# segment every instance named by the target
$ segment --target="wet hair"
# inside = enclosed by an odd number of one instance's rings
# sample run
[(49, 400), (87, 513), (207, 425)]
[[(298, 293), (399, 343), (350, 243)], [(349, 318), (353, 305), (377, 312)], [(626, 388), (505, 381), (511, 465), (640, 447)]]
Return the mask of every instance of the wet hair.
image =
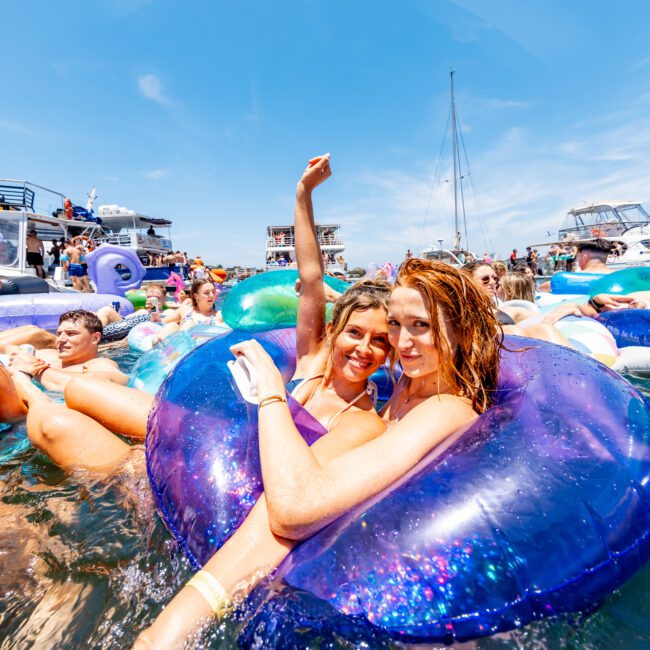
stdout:
[(326, 375), (330, 374), (334, 350), (334, 342), (344, 329), (353, 313), (359, 311), (366, 311), (372, 309), (382, 309), (387, 312), (389, 299), (392, 287), (389, 283), (381, 280), (361, 280), (353, 285), (334, 302), (329, 332), (330, 350)]
[(59, 326), (64, 322), (69, 321), (84, 327), (92, 334), (97, 333), (102, 333), (103, 329), (103, 326), (100, 320), (95, 313), (85, 310), (73, 310), (62, 313), (59, 319)]
[(503, 290), (503, 299), (507, 301), (510, 300), (523, 300), (535, 303), (535, 294), (534, 283), (529, 276), (522, 272), (509, 272), (501, 280), (501, 286)]
[(192, 301), (192, 305), (196, 307), (198, 306), (196, 296), (199, 291), (203, 285), (208, 284), (214, 287), (214, 284), (212, 280), (207, 278), (202, 279), (197, 279), (193, 280), (189, 290), (189, 294)]
[(611, 242), (602, 238), (598, 238), (591, 241), (581, 242), (576, 244), (577, 252), (580, 253), (586, 252), (595, 258), (605, 262), (611, 250), (612, 246)]
[[(472, 278), (470, 270), (458, 270), (443, 262), (413, 258), (405, 261), (398, 271), (396, 285), (417, 290), (423, 298), (430, 316), (432, 341), (439, 353), (439, 369), (443, 379), (461, 395), (469, 399), (475, 411), (480, 414), (490, 406), (497, 386), (500, 351), (503, 347), (503, 334), (496, 321), (492, 303), (485, 293)], [(445, 318), (455, 343), (455, 349), (442, 332), (440, 316)], [(477, 266), (486, 265), (481, 261)]]

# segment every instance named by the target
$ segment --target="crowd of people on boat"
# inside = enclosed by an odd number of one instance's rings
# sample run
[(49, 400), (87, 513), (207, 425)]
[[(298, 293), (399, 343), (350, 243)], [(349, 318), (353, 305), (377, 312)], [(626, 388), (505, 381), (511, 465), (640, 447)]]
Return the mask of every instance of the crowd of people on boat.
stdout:
[[(65, 281), (67, 276), (75, 290), (85, 292), (93, 292), (89, 279), (86, 256), (96, 248), (95, 242), (90, 238), (84, 236), (66, 237), (51, 240), (49, 247), (39, 238), (36, 229), (32, 228), (29, 232), (26, 241), (26, 259), (27, 265), (34, 269), (36, 276), (43, 279), (52, 278), (57, 278), (57, 269), (60, 269), (59, 280)], [(156, 253), (150, 251), (142, 261), (146, 267), (169, 267), (178, 266), (184, 271), (191, 261), (186, 252), (171, 251)], [(8, 247), (8, 242), (0, 239), (0, 264), (12, 264), (16, 257)]]
[(145, 262), (145, 266), (154, 267), (172, 266), (176, 265), (181, 266), (185, 266), (189, 264), (190, 260), (186, 252), (176, 251), (167, 251), (158, 253), (148, 252), (147, 255)]
[[(151, 627), (140, 631), (136, 648), (161, 648), (179, 644), (201, 625), (224, 616), (259, 580), (279, 565), (295, 546), (350, 509), (372, 497), (407, 473), (434, 448), (443, 449), (453, 434), (470, 426), (493, 402), (499, 374), (499, 360), (505, 333), (522, 334), (568, 345), (549, 318), (522, 331), (519, 326), (527, 314), (503, 303), (513, 300), (534, 300), (536, 270), (528, 264), (510, 266), (487, 259), (469, 260), (462, 269), (408, 255), (397, 271), (393, 283), (380, 279), (363, 279), (339, 296), (324, 289), (325, 258), (316, 235), (312, 194), (331, 176), (330, 155), (313, 158), (297, 183), (295, 207), (295, 245), (299, 284), (295, 373), (287, 384), (263, 347), (255, 339), (232, 346), (233, 356), (245, 358), (257, 371), (259, 442), (264, 492), (239, 528), (162, 611)], [(124, 319), (111, 307), (98, 312), (74, 311), (62, 315), (56, 335), (33, 328), (0, 333), (0, 352), (9, 358), (0, 368), (0, 422), (25, 418), (29, 441), (64, 469), (82, 468), (110, 476), (127, 466), (142, 473), (142, 446), (154, 397), (126, 386), (128, 377), (98, 351), (102, 337)], [(188, 295), (180, 295), (171, 309), (144, 310), (126, 318), (153, 318), (163, 322), (160, 338), (182, 329), (219, 322), (213, 279), (194, 276)], [(289, 394), (321, 425), (324, 435), (310, 448), (300, 436), (288, 406)], [(370, 376), (388, 361), (403, 371), (388, 402), (379, 406)], [(575, 256), (582, 269), (595, 269), (602, 256), (598, 250), (579, 245)], [(147, 285), (147, 308), (155, 301), (160, 308), (167, 299), (164, 285)], [(604, 309), (630, 306), (626, 297), (596, 296), (593, 302)], [(68, 265), (82, 265), (82, 250), (65, 241)], [(32, 382), (33, 378), (52, 391), (63, 392), (64, 403), (55, 402)], [(327, 301), (334, 301), (331, 322), (325, 320)], [(32, 344), (37, 351), (32, 356), (19, 345)], [(597, 311), (587, 304), (583, 316), (593, 316)]]

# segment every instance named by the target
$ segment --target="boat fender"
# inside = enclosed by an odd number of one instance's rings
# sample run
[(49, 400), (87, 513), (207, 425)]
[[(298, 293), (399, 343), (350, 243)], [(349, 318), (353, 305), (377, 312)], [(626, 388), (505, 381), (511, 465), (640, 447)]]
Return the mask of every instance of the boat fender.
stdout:
[(7, 295), (43, 293), (49, 293), (50, 287), (46, 280), (33, 276), (19, 276), (15, 277), (4, 277), (0, 278), (0, 295)]

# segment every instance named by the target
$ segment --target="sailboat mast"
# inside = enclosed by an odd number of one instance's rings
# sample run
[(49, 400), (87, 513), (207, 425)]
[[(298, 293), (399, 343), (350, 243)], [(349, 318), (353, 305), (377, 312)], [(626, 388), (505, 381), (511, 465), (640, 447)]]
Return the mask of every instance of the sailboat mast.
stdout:
[(458, 164), (458, 140), (455, 103), (454, 86), (454, 78), (455, 70), (452, 68), (450, 72), (451, 96), (451, 115), (452, 137), (453, 173), (454, 203), (454, 249), (460, 249), (460, 230), (458, 216), (458, 176), (457, 172)]

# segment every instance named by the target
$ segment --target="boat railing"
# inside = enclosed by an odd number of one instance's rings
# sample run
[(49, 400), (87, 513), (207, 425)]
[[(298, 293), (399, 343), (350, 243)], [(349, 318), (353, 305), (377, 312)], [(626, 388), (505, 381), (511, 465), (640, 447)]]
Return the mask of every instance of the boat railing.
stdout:
[(568, 228), (564, 228), (559, 231), (559, 240), (564, 241), (568, 241), (590, 239), (601, 237), (615, 237), (623, 235), (629, 230), (644, 225), (644, 222), (634, 221), (617, 221), (615, 222), (607, 222), (587, 224)]
[(25, 210), (34, 211), (34, 199), (35, 195), (34, 191), (24, 185), (9, 185), (4, 183), (0, 183), (0, 210)]
[[(293, 269), (297, 268), (297, 262), (287, 262), (281, 263), (275, 260), (270, 260), (266, 262), (265, 270)], [(324, 265), (324, 270), (331, 273), (336, 272), (345, 272), (345, 265), (338, 262), (329, 262)]]
[(48, 188), (23, 180), (0, 178), (0, 209), (11, 211), (22, 211), (35, 213), (43, 215), (50, 215), (57, 211), (63, 209), (64, 195)]
[[(280, 248), (295, 248), (295, 237), (290, 235), (277, 235), (272, 237), (267, 238), (267, 242), (266, 245), (267, 249)], [(318, 243), (322, 246), (345, 246), (342, 237), (320, 235), (318, 238)]]
[(95, 243), (99, 245), (104, 243), (118, 246), (127, 247), (131, 247), (131, 235), (127, 233), (121, 234), (110, 234), (94, 238)]

